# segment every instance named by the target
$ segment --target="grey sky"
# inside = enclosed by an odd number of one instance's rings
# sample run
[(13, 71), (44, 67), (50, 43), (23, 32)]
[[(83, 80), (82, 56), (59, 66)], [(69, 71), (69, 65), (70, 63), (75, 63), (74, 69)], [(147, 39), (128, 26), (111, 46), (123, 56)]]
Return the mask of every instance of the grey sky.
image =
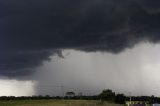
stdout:
[[(90, 94), (94, 94), (105, 88), (110, 88), (118, 92), (133, 92), (133, 94), (144, 94), (148, 95), (152, 94), (159, 95), (158, 88), (159, 88), (158, 83), (159, 79), (158, 75), (159, 61), (160, 23), (160, 1), (158, 0), (151, 1), (151, 0), (77, 0), (16, 0), (0, 0), (0, 75), (2, 82), (6, 83), (15, 82), (21, 84), (19, 85), (14, 84), (4, 90), (15, 88), (13, 92), (20, 89), (15, 87), (23, 86), (25, 89), (28, 83), (31, 87), (29, 91), (25, 91), (16, 95), (25, 95), (33, 93), (34, 94), (50, 94), (55, 93), (60, 94), (59, 86), (64, 85), (68, 90), (75, 89), (78, 91), (85, 91)], [(42, 84), (49, 84), (51, 87)], [(24, 81), (30, 81), (27, 83)], [(7, 96), (10, 93), (6, 93)]]
[[(88, 91), (92, 94), (95, 94), (106, 88), (114, 89), (117, 92), (121, 92), (127, 95), (129, 91), (134, 95), (150, 95), (154, 94), (155, 95), (160, 96), (159, 88), (160, 88), (159, 82), (160, 80), (159, 76), (160, 62), (159, 54), (160, 50), (160, 46), (158, 43), (157, 45), (146, 43), (140, 43), (132, 49), (128, 49), (123, 52), (119, 54), (105, 53), (97, 52), (87, 53), (79, 51), (71, 50), (64, 50), (63, 53), (66, 58), (61, 58), (53, 56), (51, 61), (47, 62), (44, 62), (44, 65), (42, 67), (38, 68), (34, 76), (39, 83), (40, 87), (38, 87), (38, 93), (42, 93), (44, 94), (48, 92), (50, 94), (54, 94), (52, 88), (58, 90), (60, 94), (60, 87), (55, 88), (62, 85), (66, 87), (66, 90), (73, 90), (77, 92), (81, 91), (87, 93)], [(44, 86), (50, 90), (44, 92), (41, 87)]]
[(64, 86), (65, 91), (69, 91), (82, 92), (87, 95), (96, 94), (100, 92), (104, 89), (112, 89), (118, 93), (125, 93), (127, 96), (131, 91), (133, 95), (153, 95), (160, 96), (159, 88), (160, 88), (159, 82), (160, 82), (159, 72), (160, 66), (160, 54), (159, 56), (160, 48), (160, 44), (152, 44), (142, 42), (144, 43), (137, 44), (134, 48), (130, 49), (126, 49), (126, 50), (118, 54), (114, 54), (105, 52), (85, 52), (73, 50), (69, 49), (62, 52), (64, 58), (59, 57), (55, 55), (50, 57), (52, 60), (43, 62), (43, 65), (35, 69), (35, 73), (29, 76), (21, 77), (17, 80), (5, 78), (1, 78), (1, 83), (0, 87), (4, 89), (0, 91), (0, 95), (14, 95), (18, 96), (23, 95), (62, 95), (61, 88), (60, 86)]
[(56, 53), (61, 55), (61, 50), (66, 49), (70, 49), (79, 50), (87, 52), (95, 52), (97, 51), (115, 53), (119, 53), (128, 48), (131, 48), (138, 43), (142, 41), (148, 41), (154, 43), (158, 43), (160, 40), (159, 34), (160, 24), (159, 18), (160, 20), (159, 6), (160, 2), (156, 0), (155, 2), (148, 0), (90, 0), (68, 0), (70, 1), (62, 0), (14, 0), (14, 2), (10, 0), (0, 0), (0, 65), (0, 76), (12, 77), (17, 78), (23, 76), (31, 75), (35, 72), (34, 67), (41, 66), (42, 62), (49, 59), (48, 57)]

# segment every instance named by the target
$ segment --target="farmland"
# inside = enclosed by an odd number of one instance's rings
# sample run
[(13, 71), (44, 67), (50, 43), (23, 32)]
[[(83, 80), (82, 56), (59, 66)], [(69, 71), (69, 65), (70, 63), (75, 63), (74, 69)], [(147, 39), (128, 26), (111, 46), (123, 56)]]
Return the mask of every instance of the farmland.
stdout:
[(7, 101), (0, 101), (0, 106), (124, 106), (122, 105), (110, 103), (105, 102), (103, 103), (99, 101), (95, 101), (91, 100), (90, 101), (88, 100), (11, 100)]

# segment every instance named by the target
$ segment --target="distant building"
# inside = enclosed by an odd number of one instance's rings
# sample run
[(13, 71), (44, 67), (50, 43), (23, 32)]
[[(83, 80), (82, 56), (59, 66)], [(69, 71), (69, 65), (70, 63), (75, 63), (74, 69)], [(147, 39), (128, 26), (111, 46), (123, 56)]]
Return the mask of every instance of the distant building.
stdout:
[(151, 106), (160, 106), (160, 104), (156, 103)]
[[(150, 106), (148, 104), (150, 103), (146, 101), (126, 101), (125, 104), (125, 106)], [(159, 106), (160, 106), (160, 105), (159, 104)]]

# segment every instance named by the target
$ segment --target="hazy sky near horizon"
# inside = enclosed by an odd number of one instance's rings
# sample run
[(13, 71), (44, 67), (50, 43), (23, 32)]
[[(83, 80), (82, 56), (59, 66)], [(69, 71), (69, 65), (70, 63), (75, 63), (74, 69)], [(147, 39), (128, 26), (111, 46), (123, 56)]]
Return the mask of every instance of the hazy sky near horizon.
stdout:
[(104, 89), (113, 89), (117, 93), (124, 93), (128, 96), (130, 92), (134, 95), (153, 95), (160, 96), (159, 88), (160, 88), (159, 82), (160, 82), (159, 72), (160, 66), (160, 54), (159, 56), (160, 48), (160, 44), (140, 43), (135, 46), (135, 47), (131, 49), (127, 49), (119, 54), (115, 54), (103, 52), (86, 52), (74, 50), (69, 49), (62, 52), (64, 58), (54, 55), (50, 57), (52, 59), (49, 61), (44, 61), (42, 66), (35, 68), (36, 72), (29, 76), (24, 76), (16, 80), (12, 79), (7, 79), (7, 78), (0, 80), (1, 84), (0, 86), (3, 90), (0, 91), (0, 95), (14, 95), (19, 96), (26, 95), (24, 96), (33, 95), (62, 95), (61, 86), (64, 85), (64, 92), (71, 91), (77, 92), (82, 92), (87, 95), (98, 94)]
[(39, 94), (59, 95), (63, 94), (62, 93), (59, 87), (63, 85), (66, 91), (73, 90), (77, 92), (83, 91), (86, 94), (96, 94), (106, 87), (122, 93), (129, 94), (126, 92), (132, 92), (133, 95), (160, 95), (159, 90), (159, 67), (160, 61), (159, 57), (160, 43), (160, 1), (158, 0), (153, 1), (149, 0), (68, 0), (13, 0), (0, 0), (0, 80), (2, 83), (0, 86), (4, 91), (0, 91), (0, 95), (41, 95)]
[(141, 43), (137, 45), (132, 49), (127, 49), (121, 53), (118, 54), (95, 52), (88, 53), (80, 51), (70, 50), (63, 50), (63, 54), (66, 58), (60, 58), (56, 56), (51, 57), (51, 61), (45, 62), (43, 66), (39, 68), (35, 75), (37, 79), (34, 79), (39, 81), (38, 93), (43, 94), (47, 93), (47, 91), (44, 92), (41, 87), (45, 87), (49, 89), (47, 94), (54, 94), (53, 90), (49, 88), (53, 88), (58, 90), (61, 95), (61, 89), (59, 88), (56, 89), (55, 86), (60, 86), (61, 84), (65, 87), (66, 91), (84, 92), (86, 94), (96, 94), (107, 88), (112, 89), (116, 92), (124, 93), (128, 96), (130, 91), (134, 95), (153, 95), (160, 96), (159, 88), (160, 88), (159, 81), (160, 83), (160, 76), (159, 78), (160, 70), (159, 72), (160, 66), (160, 54), (159, 56), (160, 48), (160, 44), (155, 45), (148, 43)]

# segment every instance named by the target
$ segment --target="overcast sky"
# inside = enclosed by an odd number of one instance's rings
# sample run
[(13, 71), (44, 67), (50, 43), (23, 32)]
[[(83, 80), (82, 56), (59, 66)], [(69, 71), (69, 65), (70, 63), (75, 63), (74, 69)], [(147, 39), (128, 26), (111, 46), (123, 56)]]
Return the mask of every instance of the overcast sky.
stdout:
[[(0, 87), (4, 89), (0, 91), (0, 95), (13, 95), (17, 96), (24, 95), (38, 95), (42, 94), (57, 95), (61, 95), (60, 86), (64, 86), (65, 91), (69, 91), (72, 90), (78, 92), (83, 92), (86, 94), (94, 94), (98, 93), (103, 89), (108, 88), (127, 94), (131, 91), (133, 95), (160, 95), (158, 81), (159, 83), (159, 65), (160, 61), (159, 57), (160, 25), (160, 1), (158, 0), (153, 1), (149, 0), (69, 0), (13, 0), (0, 0), (0, 79), (1, 83)], [(19, 88), (24, 88), (23, 90)]]

